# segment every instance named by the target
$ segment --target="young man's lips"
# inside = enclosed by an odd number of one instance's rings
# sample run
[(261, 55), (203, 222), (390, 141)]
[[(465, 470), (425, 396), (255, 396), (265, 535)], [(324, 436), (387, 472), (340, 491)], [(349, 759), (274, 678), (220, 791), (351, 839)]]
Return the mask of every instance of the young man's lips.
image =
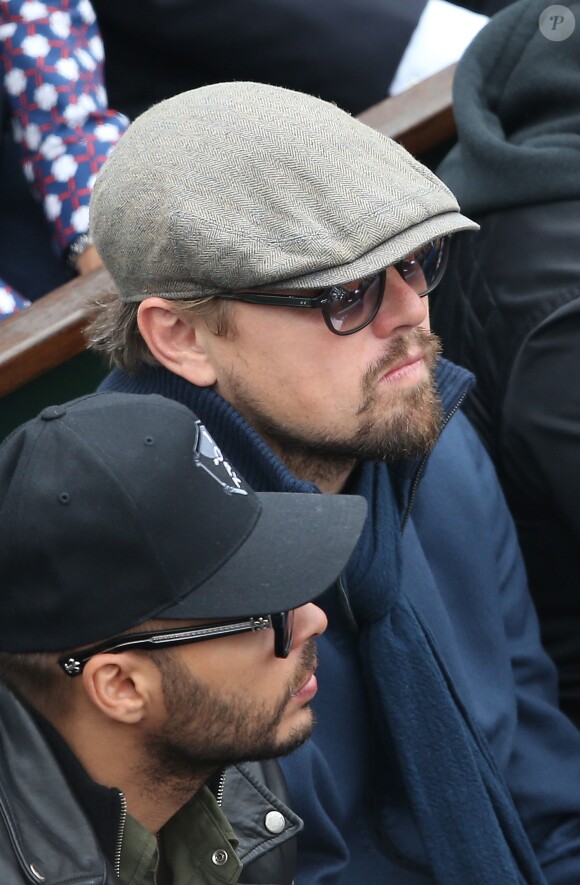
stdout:
[(405, 359), (398, 362), (393, 366), (388, 368), (388, 370), (380, 377), (379, 381), (385, 381), (401, 379), (413, 374), (418, 370), (423, 367), (425, 354), (422, 351), (421, 353), (406, 357)]
[(300, 689), (291, 696), (294, 698), (301, 701), (308, 701), (312, 699), (317, 692), (318, 685), (316, 676), (313, 672), (308, 679)]

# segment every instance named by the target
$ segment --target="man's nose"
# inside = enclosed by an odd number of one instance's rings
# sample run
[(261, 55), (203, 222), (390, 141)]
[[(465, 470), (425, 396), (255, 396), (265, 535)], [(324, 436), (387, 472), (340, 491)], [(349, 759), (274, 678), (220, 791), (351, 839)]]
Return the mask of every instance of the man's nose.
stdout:
[(296, 648), (313, 637), (320, 635), (327, 629), (327, 617), (321, 608), (313, 603), (308, 603), (295, 610), (294, 621), (294, 631), (293, 646)]
[(425, 323), (428, 316), (428, 304), (426, 298), (421, 298), (415, 291), (400, 275), (395, 268), (391, 267), (387, 271), (385, 293), (379, 310), (371, 325), (374, 334), (380, 337), (388, 337), (394, 333), (398, 334), (403, 330), (408, 330)]

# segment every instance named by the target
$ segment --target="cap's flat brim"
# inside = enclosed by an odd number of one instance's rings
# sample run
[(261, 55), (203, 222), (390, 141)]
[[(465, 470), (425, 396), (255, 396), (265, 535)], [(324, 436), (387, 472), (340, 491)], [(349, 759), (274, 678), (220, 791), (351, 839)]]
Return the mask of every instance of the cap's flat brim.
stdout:
[[(324, 267), (308, 271), (309, 255), (296, 268), (297, 274), (281, 277), (275, 269), (265, 276), (262, 267), (254, 279), (249, 278), (237, 288), (268, 292), (283, 291), (289, 289), (310, 289), (342, 284), (363, 278), (399, 261), (431, 240), (463, 231), (479, 231), (479, 225), (457, 211), (453, 210), (430, 216), (408, 227), (356, 258), (346, 263), (329, 264), (326, 257)], [(223, 294), (224, 286), (206, 282), (193, 285), (190, 279), (180, 284), (175, 281), (167, 288), (142, 289), (132, 294), (120, 290), (121, 299), (126, 302), (141, 301), (154, 295), (170, 300), (179, 300)]]
[(320, 595), (335, 581), (348, 561), (359, 537), (366, 515), (366, 501), (362, 497), (346, 495), (287, 493), (259, 494), (262, 511), (250, 535), (225, 564), (206, 581), (178, 602), (156, 613), (156, 617), (167, 619), (183, 619), (240, 617), (277, 612), (298, 607)]
[(429, 217), (405, 229), (349, 263), (328, 267), (292, 278), (254, 287), (257, 291), (264, 290), (273, 291), (290, 288), (317, 288), (332, 285), (338, 285), (370, 275), (400, 260), (431, 240), (463, 231), (479, 231), (479, 225), (455, 210)]

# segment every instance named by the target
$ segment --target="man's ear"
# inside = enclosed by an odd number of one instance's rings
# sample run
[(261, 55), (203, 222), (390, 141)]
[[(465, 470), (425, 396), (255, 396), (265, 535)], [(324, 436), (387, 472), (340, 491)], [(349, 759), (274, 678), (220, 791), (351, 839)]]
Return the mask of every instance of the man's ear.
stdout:
[(146, 718), (159, 691), (159, 687), (153, 684), (158, 671), (150, 672), (150, 668), (135, 665), (131, 655), (105, 653), (93, 657), (86, 663), (82, 673), (82, 678), (85, 691), (94, 707), (109, 718), (124, 724), (136, 724)]
[(216, 376), (205, 346), (206, 335), (210, 333), (203, 317), (185, 317), (181, 314), (174, 312), (170, 301), (159, 297), (152, 297), (144, 300), (140, 305), (138, 311), (138, 324), (140, 332), (153, 356), (168, 370), (199, 386), (212, 386), (216, 381)]

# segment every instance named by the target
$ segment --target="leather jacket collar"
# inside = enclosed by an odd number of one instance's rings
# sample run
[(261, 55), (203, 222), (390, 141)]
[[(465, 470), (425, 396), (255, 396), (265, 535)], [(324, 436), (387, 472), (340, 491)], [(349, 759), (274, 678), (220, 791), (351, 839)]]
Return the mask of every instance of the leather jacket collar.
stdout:
[[(3, 763), (0, 769), (0, 882), (4, 885), (36, 881), (52, 885), (73, 882), (77, 885), (113, 885), (117, 881), (113, 864), (119, 848), (123, 807), (122, 792), (95, 783), (54, 728), (40, 715), (25, 706), (0, 682), (0, 752)], [(291, 882), (293, 875), (293, 838), (304, 825), (279, 796), (284, 793), (283, 779), (276, 762), (264, 763), (245, 763), (228, 769), (223, 785), (223, 809), (239, 839), (238, 854), (245, 867), (240, 881), (252, 881), (252, 868), (265, 865), (272, 870), (272, 881)]]

